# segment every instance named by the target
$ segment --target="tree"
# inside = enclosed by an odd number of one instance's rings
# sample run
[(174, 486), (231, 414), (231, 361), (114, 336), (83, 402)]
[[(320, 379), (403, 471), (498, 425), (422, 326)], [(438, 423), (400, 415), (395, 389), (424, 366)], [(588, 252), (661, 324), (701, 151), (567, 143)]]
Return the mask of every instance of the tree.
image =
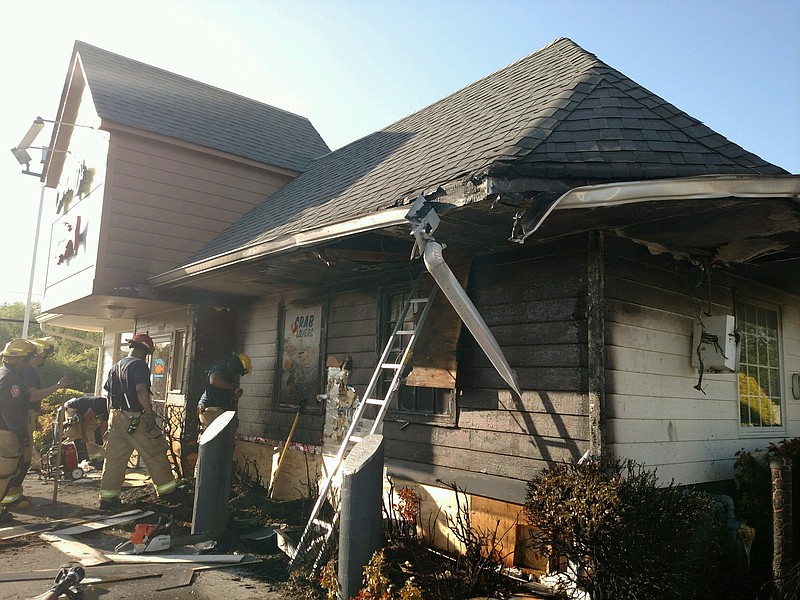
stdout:
[[(72, 336), (86, 338), (87, 344), (63, 338), (55, 337), (56, 353), (46, 361), (39, 372), (43, 385), (49, 386), (66, 374), (71, 380), (71, 388), (81, 390), (88, 394), (94, 393), (98, 356), (97, 346), (102, 340), (101, 333), (79, 332), (58, 327), (52, 327), (53, 333), (67, 333)], [(25, 310), (25, 304), (21, 302), (0, 304), (0, 349), (12, 339), (21, 337)], [(28, 339), (47, 337), (42, 331), (36, 319), (40, 311), (40, 303), (32, 303)]]

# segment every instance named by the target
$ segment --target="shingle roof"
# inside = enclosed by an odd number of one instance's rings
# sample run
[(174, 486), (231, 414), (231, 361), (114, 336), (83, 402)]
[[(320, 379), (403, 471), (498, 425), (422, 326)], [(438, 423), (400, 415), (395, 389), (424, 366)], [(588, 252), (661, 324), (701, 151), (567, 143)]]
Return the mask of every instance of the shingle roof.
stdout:
[(314, 161), (306, 172), (283, 187), (190, 258), (194, 262), (325, 224), (344, 221), (398, 204), (407, 195), (478, 174), (509, 177), (520, 176), (597, 183), (717, 174), (782, 174), (786, 171), (751, 154), (613, 69), (570, 40), (563, 37), (540, 50), (372, 134)]
[(163, 135), (275, 166), (302, 172), (311, 160), (330, 151), (316, 130), (306, 118), (182, 76), (76, 41), (74, 51), (80, 58), (97, 112), (101, 118), (146, 131)]

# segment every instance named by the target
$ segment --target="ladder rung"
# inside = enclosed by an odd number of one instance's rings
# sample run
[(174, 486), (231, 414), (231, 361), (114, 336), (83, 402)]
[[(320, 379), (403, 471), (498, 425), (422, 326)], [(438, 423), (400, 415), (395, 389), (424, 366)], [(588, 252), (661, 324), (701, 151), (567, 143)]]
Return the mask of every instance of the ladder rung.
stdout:
[(377, 405), (381, 406), (385, 404), (385, 400), (383, 399), (373, 398), (369, 398), (363, 401), (367, 404), (373, 405)]
[(413, 330), (398, 330), (395, 335), (413, 335), (417, 331), (412, 329)]
[(349, 442), (352, 443), (357, 443), (363, 440), (363, 438), (359, 436), (351, 435), (349, 439)]
[(422, 303), (426, 303), (428, 300), (428, 298), (413, 298), (408, 301), (411, 303), (418, 303), (416, 304)]
[(332, 525), (328, 522), (321, 519), (313, 519), (313, 524), (328, 531), (332, 529)]
[(398, 369), (403, 367), (403, 365), (398, 363), (383, 363), (380, 368), (391, 369)]

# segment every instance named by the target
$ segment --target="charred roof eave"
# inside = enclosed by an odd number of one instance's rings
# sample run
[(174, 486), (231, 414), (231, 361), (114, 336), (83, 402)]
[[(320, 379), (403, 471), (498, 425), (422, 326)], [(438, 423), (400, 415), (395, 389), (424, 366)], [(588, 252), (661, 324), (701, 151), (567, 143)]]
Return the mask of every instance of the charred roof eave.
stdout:
[[(522, 243), (537, 231), (547, 217), (556, 209), (593, 208), (611, 207), (640, 202), (690, 200), (720, 198), (790, 198), (800, 201), (800, 175), (751, 176), (747, 175), (709, 175), (674, 179), (623, 182), (576, 187), (556, 198), (543, 203), (533, 200), (527, 210), (516, 217), (511, 241)], [(491, 193), (493, 188), (490, 182), (486, 189)]]

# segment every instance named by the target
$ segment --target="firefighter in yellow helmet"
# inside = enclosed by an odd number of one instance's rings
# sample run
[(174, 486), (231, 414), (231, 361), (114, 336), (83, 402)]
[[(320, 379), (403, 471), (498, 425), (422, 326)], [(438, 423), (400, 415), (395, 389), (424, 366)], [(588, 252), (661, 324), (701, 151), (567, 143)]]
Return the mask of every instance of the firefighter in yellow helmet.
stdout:
[[(5, 496), (11, 478), (18, 474), (20, 467), (20, 460), (30, 443), (29, 429), (30, 391), (25, 381), (25, 370), (31, 358), (36, 352), (36, 347), (29, 341), (22, 339), (15, 339), (8, 342), (0, 355), (3, 364), (0, 368), (0, 496)], [(0, 523), (13, 518), (7, 507), (3, 506), (0, 510)]]
[(236, 410), (238, 401), (243, 392), (239, 385), (239, 377), (246, 375), (251, 371), (251, 359), (246, 353), (232, 353), (226, 360), (213, 366), (208, 372), (205, 389), (198, 403), (198, 417), (203, 431), (223, 412), (231, 410)]
[(128, 340), (130, 354), (115, 364), (110, 371), (104, 387), (109, 399), (109, 421), (105, 456), (100, 489), (100, 509), (111, 510), (118, 508), (120, 503), (119, 494), (125, 475), (128, 461), (134, 449), (143, 460), (159, 497), (176, 492), (177, 486), (167, 455), (168, 443), (156, 421), (150, 397), (150, 370), (145, 358), (155, 349), (153, 341), (147, 333), (137, 333)]
[(0, 505), (13, 509), (27, 509), (30, 505), (30, 499), (24, 495), (23, 484), (24, 479), (31, 465), (33, 444), (33, 432), (38, 426), (38, 418), (41, 413), (41, 403), (43, 399), (60, 389), (68, 386), (70, 382), (66, 376), (62, 377), (56, 384), (43, 388), (38, 371), (49, 357), (55, 353), (55, 346), (50, 338), (43, 338), (29, 341), (35, 346), (36, 351), (25, 370), (25, 379), (30, 391), (30, 405), (28, 425), (29, 431), (29, 442), (20, 460), (19, 472), (10, 481), (5, 495), (0, 502)]

